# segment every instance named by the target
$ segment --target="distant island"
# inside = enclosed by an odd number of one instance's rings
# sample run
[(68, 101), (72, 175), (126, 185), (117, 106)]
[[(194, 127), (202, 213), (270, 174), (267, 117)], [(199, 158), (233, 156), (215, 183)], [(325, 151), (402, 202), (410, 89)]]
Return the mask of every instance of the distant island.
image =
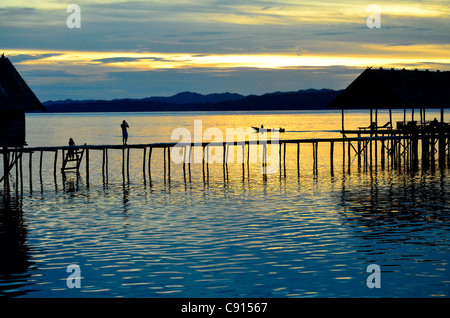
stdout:
[(43, 103), (48, 113), (97, 112), (159, 112), (192, 111), (258, 111), (281, 110), (317, 110), (326, 109), (333, 99), (337, 97), (343, 90), (319, 89), (308, 89), (294, 92), (277, 92), (260, 95), (250, 95), (246, 96), (234, 93), (218, 93), (205, 95), (191, 92), (184, 92), (168, 97), (150, 97), (139, 99), (89, 100), (73, 100), (47, 101)]

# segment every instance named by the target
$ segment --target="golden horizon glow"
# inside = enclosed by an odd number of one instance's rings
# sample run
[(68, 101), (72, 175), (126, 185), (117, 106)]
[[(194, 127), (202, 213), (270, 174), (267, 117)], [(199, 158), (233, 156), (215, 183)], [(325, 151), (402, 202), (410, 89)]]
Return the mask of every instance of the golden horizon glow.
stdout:
[(4, 50), (7, 56), (27, 55), (35, 57), (16, 64), (37, 67), (44, 66), (50, 68), (55, 66), (62, 67), (90, 65), (94, 66), (107, 67), (111, 70), (122, 70), (126, 69), (138, 71), (166, 69), (211, 68), (209, 69), (240, 68), (279, 69), (306, 67), (324, 67), (331, 66), (364, 67), (368, 66), (399, 67), (406, 65), (423, 65), (428, 68), (433, 64), (448, 64), (450, 69), (450, 45), (443, 45), (381, 46), (377, 45), (362, 45), (368, 51), (373, 50), (373, 54), (301, 54), (251, 54), (206, 54), (184, 53), (132, 52), (110, 52), (76, 51), (28, 50)]

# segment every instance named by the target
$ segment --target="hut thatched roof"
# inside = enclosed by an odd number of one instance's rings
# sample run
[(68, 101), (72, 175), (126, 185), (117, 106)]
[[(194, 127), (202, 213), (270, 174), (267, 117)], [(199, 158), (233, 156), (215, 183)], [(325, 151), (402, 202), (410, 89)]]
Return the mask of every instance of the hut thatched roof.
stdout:
[(45, 110), (44, 107), (9, 60), (3, 54), (0, 58), (0, 111), (22, 111), (41, 110)]
[(450, 107), (450, 71), (443, 72), (423, 70), (412, 70), (374, 69), (368, 68), (361, 74), (330, 104), (329, 108), (360, 109), (367, 109), (371, 108), (375, 109), (398, 108), (446, 108)]

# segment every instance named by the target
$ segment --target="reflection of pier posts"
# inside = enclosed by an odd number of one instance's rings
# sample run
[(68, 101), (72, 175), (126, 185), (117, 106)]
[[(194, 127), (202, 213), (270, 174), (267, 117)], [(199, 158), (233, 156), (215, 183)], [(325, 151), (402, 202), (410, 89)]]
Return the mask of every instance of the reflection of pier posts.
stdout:
[(9, 178), (9, 160), (8, 149), (7, 147), (3, 147), (3, 170), (4, 174), (3, 178), (4, 186), (4, 190), (6, 194), (9, 194), (10, 189)]
[(429, 167), (429, 141), (428, 136), (424, 135), (423, 134), (421, 139), (422, 141), (422, 168), (424, 169), (428, 169)]
[(445, 140), (446, 138), (446, 142), (447, 158), (447, 166), (450, 167), (450, 137), (446, 137)]
[(436, 149), (435, 147), (436, 143), (435, 134), (436, 133), (432, 132), (430, 140), (430, 164), (432, 169), (436, 168), (435, 167), (435, 157)]
[(102, 159), (102, 172), (103, 182), (104, 184), (108, 183), (108, 153), (107, 148), (103, 148), (102, 151), (103, 158)]
[[(283, 153), (284, 151), (283, 156), (283, 169), (284, 177), (286, 177), (286, 143), (283, 143), (283, 148), (284, 146)], [(280, 148), (282, 144), (280, 142)]]
[[(358, 167), (361, 167), (361, 142), (362, 141), (358, 140)], [(361, 134), (359, 134), (357, 135), (358, 139), (361, 137)]]
[[(317, 141), (312, 143), (313, 145), (313, 174), (316, 175), (318, 174), (318, 143)], [(350, 163), (350, 159), (349, 157), (349, 161)]]
[(263, 181), (267, 181), (267, 144), (268, 143), (264, 142), (262, 144), (263, 149), (262, 152), (262, 157), (261, 159), (262, 163), (262, 167)]
[[(89, 170), (89, 160), (90, 162), (89, 153), (89, 149), (86, 149), (86, 157), (85, 155), (86, 161), (86, 186), (89, 187), (89, 175), (90, 177)], [(42, 151), (41, 153), (41, 166), (42, 164)]]
[(58, 150), (55, 150), (54, 161), (54, 174), (56, 177), (57, 165), (57, 160), (58, 154)]
[(352, 142), (348, 141), (348, 150), (347, 148), (348, 154), (348, 173), (350, 173), (351, 163), (351, 143)]
[(413, 170), (416, 170), (418, 167), (418, 135), (416, 134), (412, 137), (414, 137), (411, 141), (411, 165)]
[(148, 164), (148, 172), (150, 185), (152, 184), (151, 167), (151, 159), (152, 155), (153, 147), (149, 147)]
[(439, 134), (439, 168), (443, 169), (446, 165), (445, 160), (446, 150), (446, 140), (441, 131)]
[(145, 146), (143, 149), (143, 172), (144, 184), (146, 181), (146, 153), (147, 149)]
[(334, 161), (333, 163), (334, 156), (334, 141), (331, 141), (330, 144), (330, 172), (333, 177), (334, 174)]
[(203, 182), (205, 182), (205, 147), (203, 144), (202, 149), (202, 168), (203, 178)]
[(30, 189), (30, 193), (32, 193), (32, 152), (30, 152), (29, 155), (29, 177)]

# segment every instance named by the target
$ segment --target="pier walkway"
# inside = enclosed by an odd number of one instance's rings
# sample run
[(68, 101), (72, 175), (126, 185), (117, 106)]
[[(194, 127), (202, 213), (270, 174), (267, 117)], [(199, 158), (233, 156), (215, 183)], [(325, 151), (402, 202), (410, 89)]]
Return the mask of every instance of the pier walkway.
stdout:
[[(171, 153), (176, 147), (183, 150), (183, 169), (192, 163), (191, 152), (197, 147), (202, 147), (201, 161), (204, 172), (210, 163), (208, 147), (221, 147), (223, 151), (223, 164), (228, 165), (229, 147), (242, 147), (243, 155), (242, 165), (250, 162), (250, 145), (257, 145), (262, 147), (261, 165), (263, 174), (267, 165), (267, 146), (271, 144), (278, 144), (280, 173), (286, 174), (286, 145), (296, 145), (297, 156), (296, 154), (297, 172), (300, 173), (300, 146), (306, 144), (312, 145), (313, 171), (316, 175), (318, 168), (318, 149), (320, 144), (329, 144), (329, 157), (319, 159), (329, 161), (331, 172), (333, 173), (335, 150), (335, 145), (342, 145), (342, 157), (344, 165), (348, 165), (349, 172), (352, 161), (357, 160), (359, 166), (363, 164), (371, 166), (380, 163), (382, 169), (389, 163), (392, 167), (417, 169), (420, 163), (423, 168), (434, 167), (436, 157), (438, 157), (439, 168), (450, 166), (450, 155), (449, 146), (450, 134), (401, 135), (390, 134), (385, 136), (301, 139), (283, 139), (251, 140), (228, 142), (198, 142), (184, 143), (180, 142), (118, 145), (90, 145), (64, 146), (10, 148), (0, 149), (3, 159), (3, 175), (0, 180), (6, 189), (9, 189), (9, 175), (15, 166), (16, 174), (22, 175), (22, 160), (25, 153), (30, 157), (28, 166), (30, 178), (32, 173), (32, 155), (36, 153), (40, 154), (39, 167), (39, 173), (42, 174), (43, 154), (47, 152), (53, 153), (53, 173), (60, 171), (64, 172), (67, 168), (66, 152), (82, 153), (76, 162), (76, 166), (71, 168), (78, 172), (81, 168), (81, 159), (85, 165), (86, 180), (89, 185), (90, 161), (90, 151), (99, 151), (103, 152), (102, 161), (102, 174), (108, 173), (108, 150), (122, 150), (122, 173), (129, 172), (130, 149), (143, 149), (142, 164), (143, 173), (151, 178), (152, 160), (152, 154), (154, 150), (160, 149), (164, 150), (164, 175), (170, 177), (171, 161)], [(62, 153), (62, 168), (58, 167), (58, 153)]]

